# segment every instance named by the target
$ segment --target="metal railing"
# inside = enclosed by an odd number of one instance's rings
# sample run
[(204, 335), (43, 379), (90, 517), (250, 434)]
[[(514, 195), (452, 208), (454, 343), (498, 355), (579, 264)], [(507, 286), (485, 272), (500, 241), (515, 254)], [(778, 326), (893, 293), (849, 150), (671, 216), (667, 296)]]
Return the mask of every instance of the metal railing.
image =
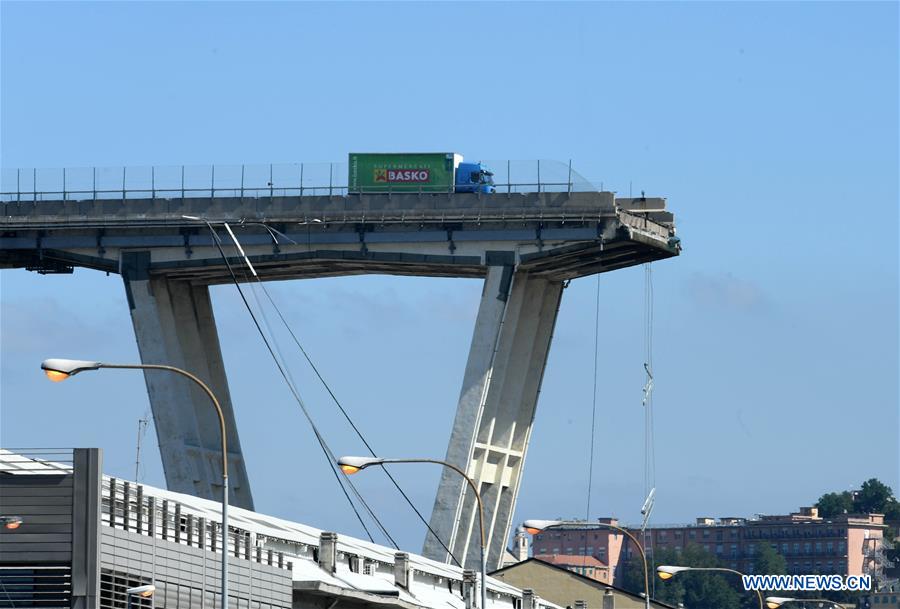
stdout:
[(0, 472), (10, 474), (48, 474), (55, 475), (72, 473), (74, 469), (74, 451), (70, 448), (0, 448)]
[[(222, 530), (219, 522), (196, 516), (177, 502), (144, 494), (144, 486), (113, 478), (105, 478), (102, 485), (101, 502), (101, 525), (149, 536), (159, 539), (217, 553), (222, 551)], [(284, 552), (267, 550), (256, 544), (254, 535), (249, 531), (229, 526), (227, 540), (230, 556), (291, 570), (291, 562), (286, 560)]]
[[(268, 198), (291, 196), (346, 196), (348, 192), (348, 163), (332, 163), (292, 163), (288, 164), (69, 168), (55, 169), (0, 169), (0, 202), (78, 201), (156, 199), (187, 199), (223, 197)], [(594, 192), (600, 189), (572, 169), (571, 160), (567, 163), (549, 160), (513, 161), (483, 161), (494, 174), (495, 195), (537, 192)], [(382, 188), (366, 187), (365, 194), (411, 192), (406, 188), (386, 186)]]

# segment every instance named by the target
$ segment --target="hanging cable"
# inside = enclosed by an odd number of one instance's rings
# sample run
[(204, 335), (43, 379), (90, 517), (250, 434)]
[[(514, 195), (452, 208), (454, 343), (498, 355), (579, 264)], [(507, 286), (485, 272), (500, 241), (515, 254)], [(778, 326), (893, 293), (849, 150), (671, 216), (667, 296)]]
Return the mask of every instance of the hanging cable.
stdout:
[[(592, 493), (593, 470), (595, 453), (596, 419), (598, 373), (599, 345), (600, 290), (600, 275), (598, 272), (596, 284), (595, 309), (594, 355), (593, 362), (593, 378), (590, 446), (587, 492), (585, 518), (587, 522), (590, 518), (590, 512)], [(585, 542), (583, 566), (586, 566), (587, 560), (587, 539)]]
[[(296, 345), (327, 392), (346, 420), (373, 457), (377, 457), (376, 453), (338, 399), (302, 345), (268, 291), (261, 279), (256, 278), (269, 302), (274, 309)], [(462, 566), (447, 545), (443, 542), (386, 467), (381, 468), (398, 491), (420, 520), (458, 566)]]
[[(642, 511), (643, 515), (642, 530), (645, 549), (649, 547), (649, 553), (651, 557), (651, 567), (655, 571), (655, 564), (652, 535), (648, 535), (647, 529), (655, 497), (656, 474), (655, 451), (655, 439), (653, 399), (654, 380), (653, 373), (653, 313), (654, 303), (652, 269), (651, 263), (645, 263), (644, 268), (644, 362), (645, 380), (642, 403), (644, 410), (645, 427), (644, 434), (644, 488), (646, 499)], [(652, 592), (655, 596), (655, 580), (654, 578)]]
[[(385, 536), (395, 548), (399, 549), (396, 543), (352, 481), (337, 470), (337, 457), (324, 440), (300, 396), (289, 370), (279, 362), (286, 362), (255, 289), (255, 285), (250, 282), (251, 290), (271, 341), (268, 341), (257, 323), (257, 327), (284, 379), (314, 431), (320, 444), (328, 459), (330, 467), (346, 495), (346, 490), (343, 485), (347, 485), (363, 506)], [(229, 224), (223, 223), (231, 238), (235, 247), (241, 255), (247, 267), (255, 277), (259, 279), (255, 269), (231, 229)], [(243, 272), (245, 283), (251, 281), (245, 270)], [(252, 309), (247, 305), (249, 311), (253, 317)], [(243, 294), (239, 284), (236, 284), (239, 290)], [(274, 344), (274, 354), (272, 346)]]
[[(257, 284), (274, 310), (293, 341), (345, 419), (373, 457), (377, 457), (376, 453), (348, 413), (324, 378), (283, 314), (260, 277), (254, 273)], [(463, 566), (418, 509), (387, 468), (383, 467), (382, 469), (391, 482), (427, 529), (444, 549), (457, 566)], [(263, 223), (253, 223), (253, 225), (259, 225), (268, 231), (274, 242), (278, 244), (278, 235), (292, 243), (297, 243), (284, 234)], [(260, 304), (257, 300), (257, 306), (261, 308)], [(245, 224), (242, 220), (241, 227)]]
[[(290, 381), (283, 367), (277, 357), (242, 289), (230, 262), (221, 245), (221, 240), (213, 226), (207, 221), (206, 223), (212, 233), (214, 243), (227, 268), (228, 272), (258, 332), (262, 338), (281, 375), (311, 426), (322, 451), (337, 482), (370, 541), (374, 543), (374, 539), (361, 515), (349, 495), (341, 476), (335, 468), (335, 459), (325, 442), (302, 400)], [(378, 519), (373, 518), (394, 546), (398, 547)], [(360, 496), (354, 487), (355, 495)], [(352, 482), (346, 481), (352, 487)], [(250, 264), (251, 270), (255, 273)]]

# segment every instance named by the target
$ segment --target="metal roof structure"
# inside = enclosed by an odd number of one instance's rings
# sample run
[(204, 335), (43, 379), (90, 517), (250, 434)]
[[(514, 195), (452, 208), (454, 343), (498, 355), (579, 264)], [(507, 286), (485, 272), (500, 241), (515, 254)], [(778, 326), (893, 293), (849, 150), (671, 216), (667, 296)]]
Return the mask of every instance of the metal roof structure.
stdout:
[[(465, 609), (466, 603), (463, 592), (463, 569), (413, 554), (399, 553), (394, 549), (345, 535), (336, 535), (334, 571), (324, 569), (319, 559), (324, 531), (312, 526), (236, 507), (229, 506), (229, 523), (235, 543), (228, 550), (249, 557), (251, 548), (258, 554), (273, 551), (279, 554), (279, 563), (290, 571), (294, 592), (345, 599), (383, 607)], [(176, 544), (198, 546), (186, 521), (216, 523), (221, 520), (221, 503), (102, 475), (100, 529), (112, 528), (142, 535), (149, 525), (151, 536)], [(41, 451), (39, 455), (0, 449), (0, 476), (64, 475), (73, 473), (69, 451)], [(523, 594), (521, 590), (500, 580), (488, 578), (488, 609), (516, 607)], [(397, 584), (395, 566), (402, 556), (409, 573), (406, 586)], [(561, 609), (556, 605), (539, 599), (533, 609)], [(152, 517), (147, 515), (143, 525), (136, 519), (138, 513), (145, 514), (148, 504), (155, 513)], [(169, 534), (157, 535), (157, 529), (168, 516)], [(238, 538), (249, 540), (249, 546), (239, 547)], [(215, 549), (204, 548), (202, 541), (199, 546), (214, 555)]]

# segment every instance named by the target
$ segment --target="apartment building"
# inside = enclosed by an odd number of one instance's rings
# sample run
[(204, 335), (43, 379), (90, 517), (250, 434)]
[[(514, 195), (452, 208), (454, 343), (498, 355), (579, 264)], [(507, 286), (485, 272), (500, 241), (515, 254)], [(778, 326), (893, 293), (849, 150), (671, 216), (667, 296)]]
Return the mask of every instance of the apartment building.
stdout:
[[(877, 580), (889, 565), (882, 551), (891, 546), (883, 537), (885, 528), (883, 514), (844, 514), (829, 518), (822, 518), (815, 507), (804, 507), (798, 512), (785, 515), (762, 515), (754, 518), (732, 517), (700, 517), (694, 524), (655, 526), (642, 533), (637, 529), (625, 527), (640, 540), (650, 552), (661, 549), (680, 551), (690, 544), (697, 544), (718, 558), (724, 566), (748, 573), (753, 573), (757, 555), (763, 546), (769, 545), (785, 558), (789, 573), (805, 574), (810, 573), (853, 575), (870, 574)], [(592, 556), (607, 564), (615, 582), (621, 575), (620, 563), (638, 554), (632, 544), (624, 543), (625, 536), (611, 529), (573, 526), (564, 528), (551, 529), (534, 536), (532, 555), (570, 554)], [(615, 518), (606, 518), (599, 521), (619, 525)]]

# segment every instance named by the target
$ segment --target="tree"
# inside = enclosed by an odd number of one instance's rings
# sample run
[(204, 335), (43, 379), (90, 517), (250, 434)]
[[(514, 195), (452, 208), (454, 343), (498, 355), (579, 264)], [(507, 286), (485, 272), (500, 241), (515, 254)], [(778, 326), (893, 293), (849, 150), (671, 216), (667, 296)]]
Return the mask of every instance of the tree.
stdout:
[(896, 523), (900, 522), (900, 503), (896, 499), (886, 505), (883, 511), (885, 518), (886, 522)]
[(761, 544), (754, 560), (754, 574), (766, 574), (779, 575), (787, 573), (787, 565), (784, 557), (768, 544)]
[[(742, 593), (738, 591), (741, 583), (734, 575), (700, 571), (698, 572), (684, 572), (664, 581), (657, 578), (654, 583), (655, 591), (651, 593), (654, 599), (674, 605), (682, 602), (687, 609), (742, 609)], [(656, 576), (652, 571), (655, 565), (670, 565), (700, 567), (717, 567), (721, 566), (715, 556), (696, 544), (690, 544), (680, 553), (667, 549), (658, 549), (650, 559), (651, 578)], [(635, 557), (624, 564), (622, 587), (636, 594), (644, 592), (643, 566), (639, 558)]]
[(872, 478), (863, 483), (860, 490), (854, 499), (854, 511), (861, 513), (884, 513), (891, 504), (896, 502), (893, 496), (893, 492), (891, 488), (875, 478)]
[(834, 492), (825, 494), (821, 496), (816, 504), (820, 516), (824, 518), (830, 518), (845, 513), (849, 513), (854, 511), (853, 495), (848, 491), (844, 491), (840, 493)]

